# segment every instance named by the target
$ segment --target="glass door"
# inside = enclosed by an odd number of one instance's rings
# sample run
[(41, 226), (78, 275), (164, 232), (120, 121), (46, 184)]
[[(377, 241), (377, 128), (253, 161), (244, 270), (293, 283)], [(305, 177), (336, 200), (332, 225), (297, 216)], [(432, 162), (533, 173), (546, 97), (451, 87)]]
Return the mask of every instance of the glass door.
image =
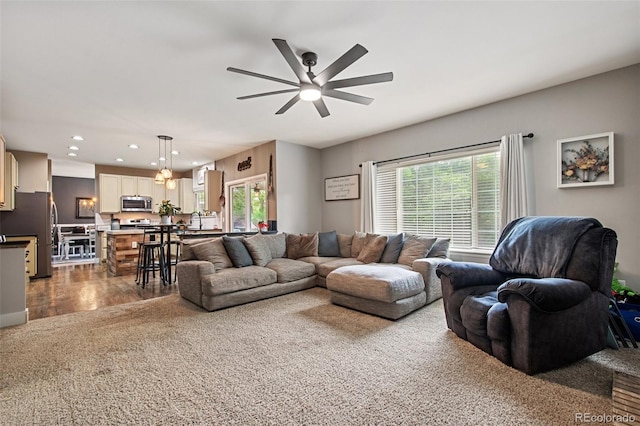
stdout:
[(229, 232), (257, 232), (259, 222), (266, 222), (267, 218), (267, 202), (266, 177), (260, 176), (241, 181), (234, 182), (229, 185), (229, 192), (231, 200), (229, 208), (231, 217), (229, 224)]

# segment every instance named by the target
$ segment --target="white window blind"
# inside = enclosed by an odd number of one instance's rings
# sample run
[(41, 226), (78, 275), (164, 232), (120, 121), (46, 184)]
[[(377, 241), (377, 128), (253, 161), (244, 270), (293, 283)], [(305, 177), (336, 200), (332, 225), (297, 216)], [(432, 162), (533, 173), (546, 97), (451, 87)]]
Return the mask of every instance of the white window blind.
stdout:
[(499, 153), (497, 148), (461, 155), (428, 159), (379, 167), (377, 172), (376, 213), (376, 232), (389, 234), (403, 231), (408, 233), (436, 237), (451, 238), (451, 247), (466, 249), (489, 249), (494, 247), (500, 232), (499, 215), (500, 168)]

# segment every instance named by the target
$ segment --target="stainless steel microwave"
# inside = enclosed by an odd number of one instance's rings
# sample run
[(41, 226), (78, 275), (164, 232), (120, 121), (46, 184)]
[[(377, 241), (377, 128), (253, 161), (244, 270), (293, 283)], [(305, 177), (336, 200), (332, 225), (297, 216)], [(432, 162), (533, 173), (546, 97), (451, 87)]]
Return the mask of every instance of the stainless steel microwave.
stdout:
[(153, 204), (152, 197), (144, 196), (121, 196), (121, 205), (120, 212), (153, 212)]

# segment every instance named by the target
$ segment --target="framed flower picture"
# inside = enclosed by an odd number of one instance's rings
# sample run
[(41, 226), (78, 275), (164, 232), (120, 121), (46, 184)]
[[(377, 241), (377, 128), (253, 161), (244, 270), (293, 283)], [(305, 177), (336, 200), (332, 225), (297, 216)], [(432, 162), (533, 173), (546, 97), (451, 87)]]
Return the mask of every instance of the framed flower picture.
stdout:
[(582, 187), (588, 186), (607, 185), (614, 184), (614, 131), (596, 134), (557, 140), (558, 166), (557, 184), (558, 188)]

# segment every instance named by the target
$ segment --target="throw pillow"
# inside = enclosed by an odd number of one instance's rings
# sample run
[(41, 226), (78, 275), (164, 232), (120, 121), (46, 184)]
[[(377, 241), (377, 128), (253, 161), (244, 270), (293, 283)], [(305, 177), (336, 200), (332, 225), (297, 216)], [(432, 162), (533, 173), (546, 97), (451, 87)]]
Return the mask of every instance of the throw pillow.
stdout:
[(397, 234), (393, 234), (388, 236), (387, 243), (385, 247), (381, 257), (380, 262), (385, 263), (397, 263), (401, 251), (404, 243), (404, 233)]
[(197, 259), (192, 249), (195, 245), (200, 244), (206, 242), (210, 240), (210, 238), (201, 238), (197, 239), (191, 239), (183, 240), (181, 244), (181, 251), (180, 260), (192, 260)]
[(387, 236), (376, 236), (367, 243), (360, 252), (356, 260), (366, 263), (372, 263), (380, 261), (381, 257), (386, 245), (387, 241)]
[(254, 264), (258, 266), (265, 266), (272, 260), (271, 251), (265, 240), (265, 236), (260, 234), (256, 234), (256, 235), (244, 238), (244, 243), (248, 250), (250, 254)]
[(448, 258), (449, 250), (450, 238), (437, 238), (436, 240), (430, 249), (426, 257)]
[(366, 242), (366, 238), (367, 234), (362, 232), (356, 231), (353, 236), (351, 250), (351, 257), (357, 258), (360, 252), (364, 246)]
[(266, 243), (270, 250), (272, 259), (281, 258), (285, 256), (286, 252), (286, 237), (284, 233), (280, 233), (278, 234), (271, 234), (263, 235)]
[(352, 243), (354, 235), (352, 234), (337, 234), (338, 244), (339, 242), (340, 257), (347, 258), (351, 257)]
[(318, 233), (314, 233), (310, 234), (286, 234), (287, 258), (294, 259), (305, 257), (318, 256)]
[(420, 258), (424, 258), (433, 244), (436, 240), (436, 238), (431, 238), (414, 235), (407, 235), (398, 259), (398, 263), (412, 267), (413, 261)]
[(226, 248), (228, 255), (232, 262), (235, 267), (239, 268), (253, 265), (253, 261), (251, 256), (241, 238), (235, 238), (227, 236), (222, 236), (224, 247)]
[(318, 233), (318, 256), (335, 257), (340, 257), (340, 248), (337, 236), (335, 229), (334, 231), (324, 232)]
[(222, 269), (234, 266), (226, 251), (224, 244), (220, 238), (214, 238), (202, 243), (194, 245), (191, 248), (197, 260), (209, 261), (213, 264), (216, 271)]

